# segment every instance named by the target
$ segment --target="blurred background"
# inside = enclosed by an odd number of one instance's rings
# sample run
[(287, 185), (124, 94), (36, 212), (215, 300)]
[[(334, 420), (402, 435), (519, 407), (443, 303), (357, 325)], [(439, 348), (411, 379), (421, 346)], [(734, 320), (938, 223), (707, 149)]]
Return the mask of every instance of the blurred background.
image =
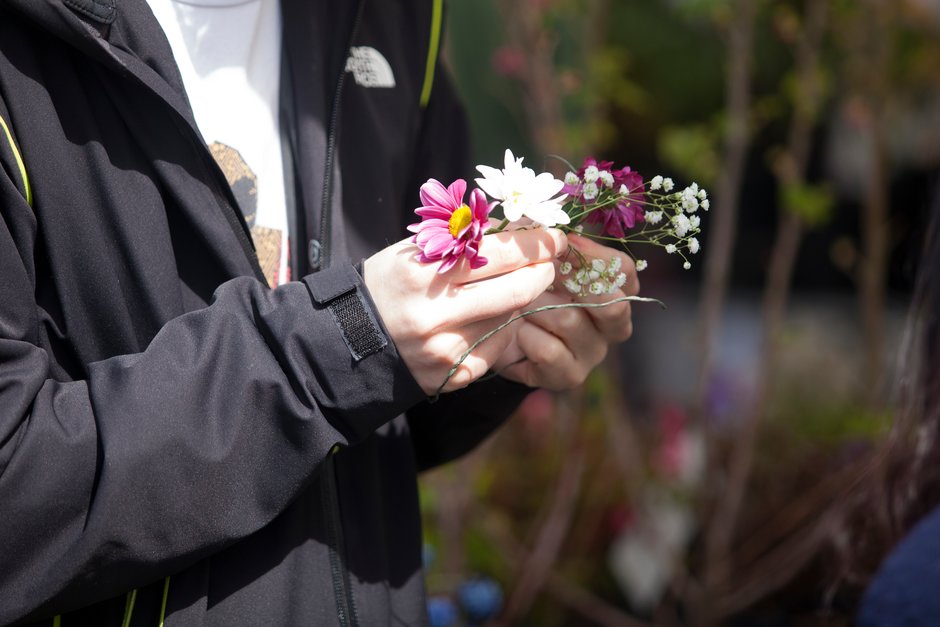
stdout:
[(507, 146), (534, 169), (557, 169), (556, 154), (578, 164), (588, 155), (630, 166), (648, 179), (657, 174), (674, 177), (679, 188), (695, 181), (710, 191), (711, 211), (703, 216), (703, 249), (687, 272), (673, 259), (651, 252), (642, 279), (643, 294), (663, 300), (669, 308), (634, 306), (635, 333), (576, 393), (533, 393), (510, 423), (471, 456), (421, 478), (431, 625), (849, 625), (861, 585), (842, 572), (846, 495), (864, 481), (891, 424), (899, 346), (930, 202), (940, 166), (940, 0), (448, 0), (445, 57), (471, 117), (477, 163), (499, 166)]

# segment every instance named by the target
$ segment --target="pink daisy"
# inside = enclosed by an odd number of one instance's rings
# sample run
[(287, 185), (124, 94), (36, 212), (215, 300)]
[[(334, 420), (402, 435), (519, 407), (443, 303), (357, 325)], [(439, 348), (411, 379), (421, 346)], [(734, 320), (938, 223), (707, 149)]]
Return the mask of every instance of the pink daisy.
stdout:
[(471, 268), (478, 268), (486, 264), (487, 260), (478, 254), (479, 243), (488, 225), (488, 216), (494, 205), (486, 202), (485, 196), (481, 190), (475, 188), (471, 193), (469, 203), (463, 203), (467, 185), (465, 180), (459, 178), (446, 188), (438, 180), (430, 179), (420, 189), (420, 198), (423, 206), (416, 209), (415, 213), (422, 217), (422, 221), (406, 227), (416, 235), (410, 240), (421, 249), (419, 261), (427, 263), (441, 261), (438, 273), (446, 273), (463, 258), (467, 259)]

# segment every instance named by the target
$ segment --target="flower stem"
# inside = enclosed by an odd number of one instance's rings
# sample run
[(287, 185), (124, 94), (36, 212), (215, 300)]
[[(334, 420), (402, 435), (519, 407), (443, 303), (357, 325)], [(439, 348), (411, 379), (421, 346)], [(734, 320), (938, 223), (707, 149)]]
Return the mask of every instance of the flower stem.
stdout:
[(500, 224), (485, 231), (485, 234), (492, 234), (501, 232), (507, 227), (510, 222), (508, 219), (504, 218), (500, 223)]
[(650, 302), (659, 304), (662, 308), (666, 308), (665, 304), (657, 299), (635, 296), (624, 296), (602, 303), (569, 303), (543, 306), (517, 315), (477, 339), (460, 357), (450, 370), (430, 401), (435, 402), (440, 396), (445, 386), (455, 373), (459, 367), (479, 345), (514, 322), (540, 312), (566, 308), (584, 308), (589, 309), (600, 308), (626, 301), (637, 302)]

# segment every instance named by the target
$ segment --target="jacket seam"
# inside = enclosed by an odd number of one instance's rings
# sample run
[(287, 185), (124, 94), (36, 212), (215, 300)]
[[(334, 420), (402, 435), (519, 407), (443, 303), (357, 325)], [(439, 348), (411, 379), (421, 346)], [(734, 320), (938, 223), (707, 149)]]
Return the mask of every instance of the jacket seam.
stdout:
[(64, 4), (73, 10), (84, 15), (89, 18), (104, 24), (110, 24), (114, 21), (116, 14), (114, 0), (106, 0), (103, 2), (99, 0), (86, 0), (82, 2), (79, 0), (63, 0)]

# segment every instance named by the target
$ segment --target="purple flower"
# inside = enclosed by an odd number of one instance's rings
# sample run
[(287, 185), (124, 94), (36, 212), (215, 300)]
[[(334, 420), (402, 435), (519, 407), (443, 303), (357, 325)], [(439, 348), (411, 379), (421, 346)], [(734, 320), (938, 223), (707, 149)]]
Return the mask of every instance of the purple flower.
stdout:
[(577, 176), (582, 177), (586, 168), (593, 166), (602, 171), (609, 171), (614, 179), (613, 189), (620, 197), (613, 206), (601, 208), (590, 212), (585, 218), (585, 222), (602, 224), (602, 233), (611, 237), (624, 238), (626, 229), (631, 229), (643, 221), (645, 213), (643, 207), (644, 197), (644, 183), (641, 175), (633, 170), (628, 166), (616, 170), (612, 169), (613, 163), (608, 161), (598, 162), (594, 159), (589, 157), (579, 171)]
[(468, 205), (462, 201), (466, 190), (466, 180), (458, 179), (446, 188), (437, 180), (429, 179), (420, 189), (420, 196), (423, 206), (416, 209), (415, 213), (422, 217), (422, 221), (408, 226), (408, 230), (416, 234), (411, 239), (421, 250), (419, 261), (427, 263), (441, 261), (438, 273), (446, 273), (463, 258), (467, 259), (471, 268), (478, 268), (486, 264), (487, 260), (478, 254), (479, 243), (488, 224), (488, 216), (494, 205), (486, 202), (483, 192), (478, 189), (473, 189)]

